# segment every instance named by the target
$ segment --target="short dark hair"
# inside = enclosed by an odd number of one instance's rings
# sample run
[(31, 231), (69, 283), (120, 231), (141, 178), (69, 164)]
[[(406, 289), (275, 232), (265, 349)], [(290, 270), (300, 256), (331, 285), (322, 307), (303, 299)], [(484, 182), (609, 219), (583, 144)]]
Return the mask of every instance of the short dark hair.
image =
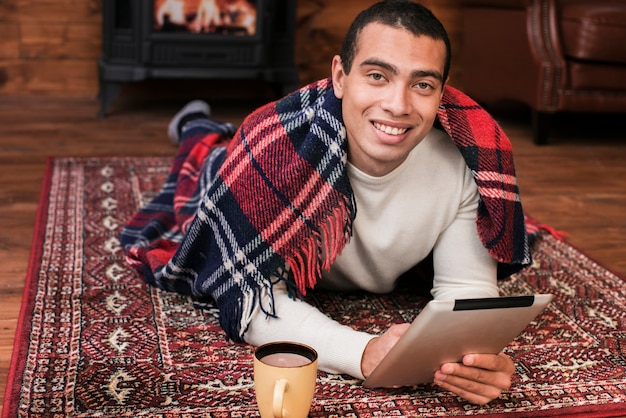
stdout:
[(340, 55), (344, 71), (348, 74), (351, 70), (354, 58), (357, 52), (358, 38), (364, 27), (371, 23), (378, 23), (397, 28), (405, 29), (417, 36), (426, 36), (436, 40), (442, 40), (446, 47), (446, 59), (444, 65), (443, 79), (444, 83), (447, 79), (451, 63), (451, 46), (447, 32), (442, 24), (430, 10), (421, 4), (408, 0), (386, 0), (375, 4), (359, 13), (349, 28), (341, 47)]

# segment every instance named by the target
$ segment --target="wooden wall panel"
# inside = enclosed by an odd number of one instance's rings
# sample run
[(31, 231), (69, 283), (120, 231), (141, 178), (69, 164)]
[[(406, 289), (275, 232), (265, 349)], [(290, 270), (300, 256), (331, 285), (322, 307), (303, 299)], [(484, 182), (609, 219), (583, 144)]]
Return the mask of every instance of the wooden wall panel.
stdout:
[(4, 22), (0, 21), (0, 43), (0, 62), (7, 60), (17, 60), (19, 57), (19, 47), (20, 43), (19, 36), (19, 26), (17, 22)]
[(94, 0), (0, 0), (0, 95), (21, 96), (95, 97), (97, 90), (97, 60), (100, 54), (101, 44), (101, 2)]
[(83, 23), (65, 22), (67, 23), (53, 23), (45, 25), (34, 23), (24, 23), (20, 25), (22, 33), (20, 38), (21, 58), (26, 61), (35, 61), (43, 59), (60, 60), (68, 59), (87, 60), (96, 61), (100, 55), (101, 43), (101, 31), (98, 25)]
[[(98, 89), (97, 60), (101, 49), (101, 2), (110, 0), (0, 0), (0, 95), (17, 96), (95, 97)], [(374, 0), (298, 0), (296, 46), (296, 62), (301, 85), (329, 75), (332, 56), (337, 53), (349, 24), (359, 11), (376, 1)], [(449, 32), (454, 53), (458, 57), (461, 41), (460, 10), (456, 0), (422, 0), (443, 22)], [(459, 85), (460, 71), (454, 60), (451, 75), (451, 84)]]

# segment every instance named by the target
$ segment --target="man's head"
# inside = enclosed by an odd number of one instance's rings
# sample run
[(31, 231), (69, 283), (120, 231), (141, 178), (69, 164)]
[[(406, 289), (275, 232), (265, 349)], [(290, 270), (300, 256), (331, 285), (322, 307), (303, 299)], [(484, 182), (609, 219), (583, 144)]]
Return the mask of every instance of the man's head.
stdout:
[(443, 41), (446, 47), (446, 57), (443, 75), (445, 81), (448, 76), (451, 63), (451, 46), (447, 32), (442, 24), (431, 11), (422, 5), (410, 0), (387, 0), (375, 4), (358, 14), (349, 28), (342, 45), (340, 54), (346, 73), (350, 72), (354, 58), (357, 52), (359, 35), (364, 27), (371, 23), (377, 22), (385, 25), (404, 29), (418, 36), (424, 36)]
[(362, 171), (373, 176), (384, 176), (402, 164), (411, 152), (429, 133), (434, 124), (448, 74), (450, 49), (447, 35), (439, 21), (423, 6), (409, 1), (397, 0), (388, 0), (371, 7), (360, 14), (350, 29), (340, 56), (336, 54), (332, 63), (332, 77), (335, 96), (342, 100), (342, 114), (347, 136), (349, 162)]

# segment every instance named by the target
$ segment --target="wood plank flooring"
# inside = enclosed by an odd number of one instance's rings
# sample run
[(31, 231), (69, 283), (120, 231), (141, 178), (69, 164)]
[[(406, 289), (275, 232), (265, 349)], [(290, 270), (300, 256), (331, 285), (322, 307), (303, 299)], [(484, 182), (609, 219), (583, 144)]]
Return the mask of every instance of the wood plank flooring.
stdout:
[[(41, 98), (0, 98), (0, 281), (0, 406), (3, 399), (29, 257), (35, 217), (47, 156), (83, 156), (174, 155), (175, 149), (166, 138), (165, 131), (170, 118), (186, 101), (181, 99), (133, 99), (122, 97), (113, 107), (109, 117), (97, 119), (98, 104), (96, 100)], [(519, 182), (525, 211), (537, 220), (569, 234), (567, 240), (595, 260), (621, 275), (626, 277), (626, 214), (626, 132), (623, 116), (567, 115), (557, 118), (550, 145), (538, 148), (530, 140), (529, 117), (524, 109), (508, 106), (491, 109), (513, 142)], [(226, 98), (211, 102), (215, 117), (238, 124), (244, 115), (262, 102), (254, 100), (234, 100)]]

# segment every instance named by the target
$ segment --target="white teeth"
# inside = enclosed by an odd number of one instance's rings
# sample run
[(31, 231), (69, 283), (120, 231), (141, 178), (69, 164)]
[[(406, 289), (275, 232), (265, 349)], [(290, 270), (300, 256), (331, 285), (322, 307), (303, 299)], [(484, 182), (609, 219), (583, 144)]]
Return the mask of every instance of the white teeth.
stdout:
[(387, 134), (394, 135), (398, 135), (403, 134), (408, 130), (405, 128), (401, 128), (393, 127), (385, 125), (378, 123), (374, 123), (374, 125), (377, 129), (382, 131)]

